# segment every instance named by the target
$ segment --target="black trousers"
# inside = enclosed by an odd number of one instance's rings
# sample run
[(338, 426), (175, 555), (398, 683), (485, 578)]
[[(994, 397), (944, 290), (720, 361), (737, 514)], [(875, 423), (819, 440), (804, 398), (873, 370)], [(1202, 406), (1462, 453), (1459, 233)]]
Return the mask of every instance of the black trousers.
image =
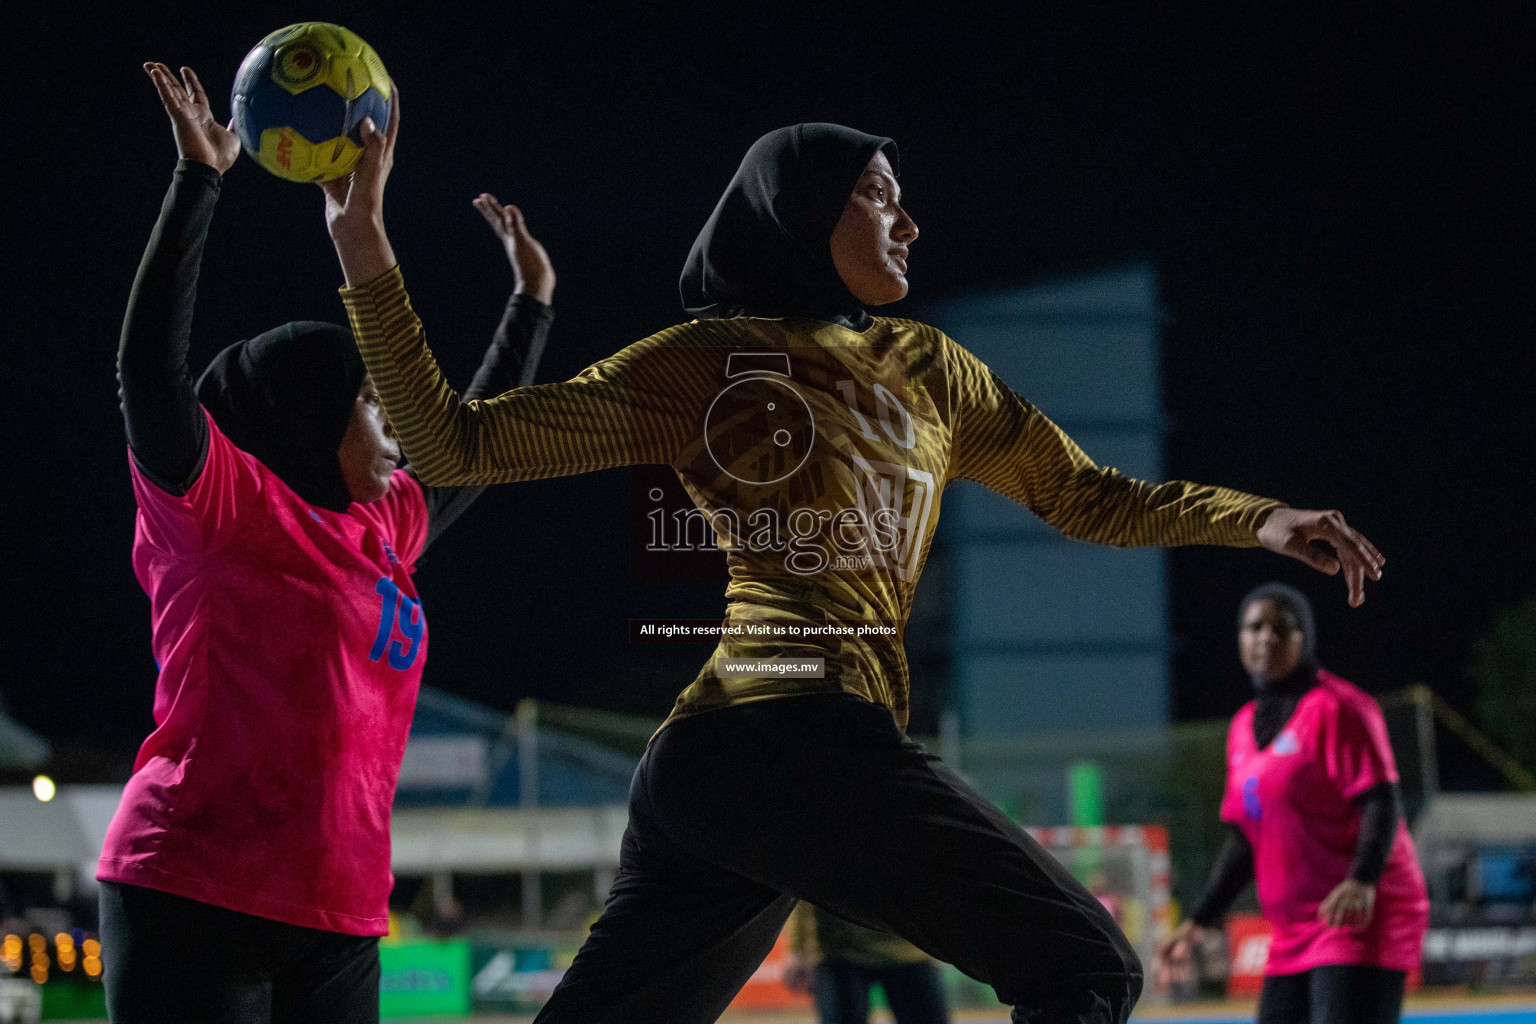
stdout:
[(714, 1021), (769, 952), (797, 898), (854, 922), (894, 933), (994, 988), (1020, 1023), (1124, 1024), (1142, 988), (1142, 966), (1110, 915), (1056, 860), (934, 758), (900, 734), (888, 709), (847, 695), (827, 694), (768, 700), (707, 713), (671, 724), (652, 741), (633, 778), (620, 867), (606, 907), (568, 972), (537, 1019), (542, 1024), (690, 1024)]
[(1405, 971), (1365, 966), (1339, 965), (1317, 967), (1305, 972), (1265, 977), (1257, 1020), (1261, 1024), (1397, 1024), (1400, 1018), (1406, 979)]
[(948, 1024), (949, 1017), (938, 969), (932, 962), (919, 962), (873, 967), (835, 960), (823, 960), (816, 968), (814, 995), (821, 1024), (868, 1024), (872, 985), (881, 984), (896, 1024)]
[(114, 1024), (376, 1024), (379, 1020), (380, 971), (377, 939), (294, 926), (133, 885), (103, 882), (100, 895), (102, 954), (108, 1014)]

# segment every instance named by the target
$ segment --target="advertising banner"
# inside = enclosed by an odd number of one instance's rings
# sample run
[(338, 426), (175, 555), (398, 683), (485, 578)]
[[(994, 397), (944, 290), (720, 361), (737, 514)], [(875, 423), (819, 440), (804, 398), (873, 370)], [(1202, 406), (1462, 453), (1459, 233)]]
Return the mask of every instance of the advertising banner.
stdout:
[(380, 945), (381, 974), (380, 995), (380, 1016), (387, 1019), (420, 1016), (443, 1016), (469, 1013), (471, 1009), (470, 988), (470, 944), (466, 939), (439, 942), (411, 942)]
[(1262, 916), (1251, 914), (1234, 914), (1229, 917), (1226, 928), (1230, 965), (1228, 980), (1228, 995), (1237, 998), (1250, 998), (1258, 996), (1261, 991), (1272, 931), (1271, 925)]

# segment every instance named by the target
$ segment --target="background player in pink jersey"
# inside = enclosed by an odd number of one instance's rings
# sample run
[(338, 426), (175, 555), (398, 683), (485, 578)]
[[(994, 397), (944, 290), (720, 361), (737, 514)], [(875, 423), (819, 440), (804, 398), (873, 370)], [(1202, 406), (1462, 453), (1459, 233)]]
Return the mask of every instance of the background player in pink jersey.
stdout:
[(1365, 692), (1316, 665), (1314, 616), (1306, 598), (1293, 588), (1272, 582), (1250, 592), (1239, 607), (1239, 653), (1258, 693), (1232, 720), (1227, 746), (1228, 778), (1220, 816), (1231, 828), (1200, 903), (1160, 949), (1164, 971), (1183, 971), (1201, 930), (1216, 925), (1249, 880), (1256, 880), (1262, 912), (1274, 927), (1259, 1011), (1260, 1024), (1390, 1024), (1399, 1018), (1407, 973), (1417, 965), (1428, 920), (1427, 889), (1402, 815), (1397, 772), (1380, 707)]
[[(138, 512), (132, 562), (151, 601), (153, 648), (158, 667), (153, 732), (143, 745), (104, 844), (99, 870), (108, 1010), (115, 1022), (377, 1022), (380, 936), (388, 930), (390, 809), (426, 654), (428, 630), (411, 575), (421, 550), (479, 494), (478, 488), (425, 488), (398, 466), (399, 448), (348, 329), (328, 323), (292, 322), (222, 350), (198, 380), (187, 365), (197, 278), (213, 206), (240, 148), (234, 133), (217, 125), (195, 73), (145, 65), (170, 115), (181, 159), (134, 285), (121, 337), (118, 366)], [(474, 203), (508, 249), (517, 287), (470, 390), (482, 395), (529, 383), (551, 321), (553, 267), (517, 211), (483, 194)]]

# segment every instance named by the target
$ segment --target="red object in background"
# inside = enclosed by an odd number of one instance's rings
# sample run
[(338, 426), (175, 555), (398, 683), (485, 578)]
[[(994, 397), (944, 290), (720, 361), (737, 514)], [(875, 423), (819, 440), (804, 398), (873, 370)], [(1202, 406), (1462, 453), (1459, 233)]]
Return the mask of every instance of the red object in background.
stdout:
[(788, 1009), (809, 1008), (814, 1004), (809, 994), (792, 992), (784, 987), (782, 980), (785, 959), (788, 952), (788, 932), (780, 934), (773, 948), (757, 970), (743, 987), (731, 1004), (733, 1009)]
[(1271, 924), (1259, 915), (1235, 914), (1228, 918), (1226, 933), (1230, 960), (1228, 983), (1228, 995), (1234, 997), (1256, 997), (1261, 992), (1272, 930)]

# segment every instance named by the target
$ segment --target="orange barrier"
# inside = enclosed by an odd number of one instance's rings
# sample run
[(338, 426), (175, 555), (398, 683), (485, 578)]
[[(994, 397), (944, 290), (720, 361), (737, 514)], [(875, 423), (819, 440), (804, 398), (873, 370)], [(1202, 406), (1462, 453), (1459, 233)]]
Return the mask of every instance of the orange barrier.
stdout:
[(784, 965), (788, 952), (788, 942), (787, 933), (781, 933), (771, 952), (744, 986), (730, 1006), (731, 1010), (750, 1009), (808, 1009), (812, 1007), (812, 998), (807, 994), (792, 992), (784, 987), (782, 980)]

